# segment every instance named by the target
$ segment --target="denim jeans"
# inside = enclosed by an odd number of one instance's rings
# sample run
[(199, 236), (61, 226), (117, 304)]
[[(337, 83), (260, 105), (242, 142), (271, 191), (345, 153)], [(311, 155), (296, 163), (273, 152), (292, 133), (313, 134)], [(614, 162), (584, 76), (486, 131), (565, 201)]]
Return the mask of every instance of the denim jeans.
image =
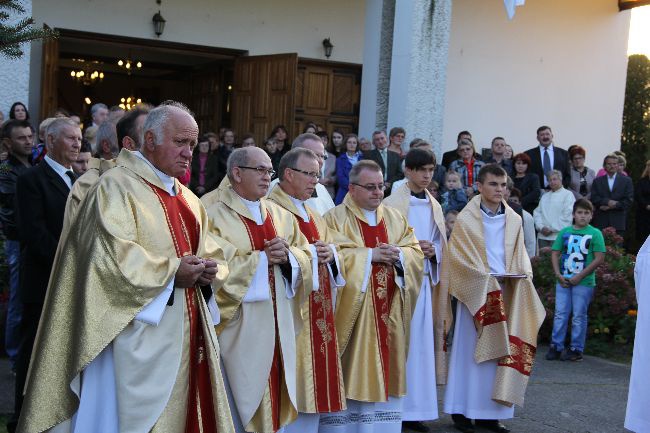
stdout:
[(584, 351), (588, 321), (588, 308), (593, 296), (594, 291), (594, 287), (579, 285), (566, 288), (557, 283), (556, 286), (556, 293), (555, 310), (551, 343), (557, 351), (562, 351), (564, 348), (569, 318), (572, 313), (571, 339), (570, 348), (582, 352)]
[(20, 243), (14, 240), (5, 240), (5, 255), (9, 271), (9, 280), (10, 294), (7, 315), (5, 338), (5, 347), (12, 363), (14, 363), (16, 358), (20, 342), (20, 326), (23, 307), (18, 295)]

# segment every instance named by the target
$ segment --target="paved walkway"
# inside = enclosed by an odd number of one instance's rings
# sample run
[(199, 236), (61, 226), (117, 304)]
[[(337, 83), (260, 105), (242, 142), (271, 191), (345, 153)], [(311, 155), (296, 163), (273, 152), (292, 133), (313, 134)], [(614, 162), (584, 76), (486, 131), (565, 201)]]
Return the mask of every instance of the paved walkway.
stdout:
[[(514, 419), (504, 422), (515, 433), (555, 433), (560, 432), (583, 433), (609, 433), (626, 432), (623, 427), (630, 370), (630, 366), (611, 362), (596, 357), (585, 357), (584, 362), (574, 363), (556, 361), (550, 362), (542, 359), (548, 348), (540, 347), (527, 393), (525, 407), (516, 409)], [(13, 394), (14, 384), (7, 359), (3, 357), (0, 361), (0, 414), (10, 413), (13, 408)], [(442, 419), (430, 424), (432, 433), (456, 433), (449, 416), (443, 415)], [(438, 394), (442, 398), (444, 390), (439, 387)]]

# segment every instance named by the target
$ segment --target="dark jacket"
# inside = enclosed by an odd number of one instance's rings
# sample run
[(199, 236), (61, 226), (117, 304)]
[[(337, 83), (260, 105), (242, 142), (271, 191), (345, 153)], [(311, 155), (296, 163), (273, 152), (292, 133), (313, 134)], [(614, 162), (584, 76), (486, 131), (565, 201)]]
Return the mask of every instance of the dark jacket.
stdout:
[[(217, 157), (214, 152), (209, 152), (206, 162), (205, 171), (204, 187), (205, 189), (204, 193), (214, 190), (218, 186), (217, 179), (217, 170), (218, 166)], [(200, 164), (200, 154), (197, 149), (194, 153), (191, 165), (191, 175), (189, 187), (194, 193), (198, 195), (195, 189), (199, 186)]]
[[(571, 174), (570, 171), (570, 165), (568, 153), (566, 150), (553, 146), (553, 154), (552, 169), (559, 170), (562, 174), (562, 182), (564, 187), (568, 189)], [(539, 146), (530, 149), (525, 152), (531, 159), (531, 164), (528, 168), (528, 172), (536, 174), (539, 178), (541, 187), (545, 189), (544, 180), (544, 176), (542, 159)]]
[(496, 164), (502, 167), (506, 172), (508, 176), (513, 177), (514, 175), (514, 170), (513, 163), (511, 159), (502, 159), (500, 163), (497, 164), (496, 160), (491, 157), (485, 160), (486, 165), (487, 164)]
[[(592, 223), (594, 227), (601, 229), (608, 227), (612, 227), (620, 232), (626, 230), (626, 219), (627, 211), (630, 207), (634, 198), (633, 183), (630, 177), (618, 173), (615, 178), (612, 190), (610, 191), (608, 183), (608, 175), (597, 177), (592, 184), (591, 195), (591, 201), (595, 208)], [(618, 202), (614, 209), (606, 210), (601, 210), (600, 206), (607, 205), (609, 200), (614, 200)]]
[(529, 172), (522, 178), (513, 177), (514, 186), (521, 191), (522, 195), (521, 204), (525, 210), (532, 214), (538, 205), (541, 196), (540, 179), (536, 174)]
[(19, 240), (19, 235), (15, 217), (15, 203), (16, 183), (18, 176), (26, 171), (30, 168), (25, 166), (11, 154), (8, 159), (0, 165), (0, 221), (5, 237), (10, 240)]
[[(396, 153), (391, 151), (387, 151), (387, 163), (388, 167), (385, 167), (379, 150), (375, 149), (363, 153), (361, 159), (372, 160), (376, 162), (381, 168), (383, 173), (385, 173), (386, 181), (392, 183), (405, 177), (404, 176), (401, 165), (401, 157)], [(386, 188), (385, 195), (386, 196), (390, 195), (390, 188)]]
[[(70, 189), (60, 176), (51, 168), (46, 160), (37, 165), (28, 169), (17, 178), (16, 187), (16, 220), (21, 244), (20, 275), (19, 293), (21, 301), (25, 303), (43, 303), (54, 258), (62, 228), (65, 206)], [(91, 231), (95, 228), (87, 227)]]

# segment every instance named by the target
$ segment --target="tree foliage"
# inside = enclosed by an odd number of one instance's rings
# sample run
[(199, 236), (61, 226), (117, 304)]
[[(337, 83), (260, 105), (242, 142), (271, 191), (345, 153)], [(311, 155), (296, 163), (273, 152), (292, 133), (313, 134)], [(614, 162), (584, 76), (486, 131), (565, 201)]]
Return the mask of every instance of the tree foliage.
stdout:
[(650, 158), (650, 60), (644, 55), (631, 55), (628, 60), (627, 76), (623, 117), (623, 125), (621, 143), (621, 147), (627, 156), (627, 169), (633, 178), (638, 178), (643, 170), (646, 160)]
[(55, 37), (58, 35), (56, 31), (48, 27), (41, 29), (33, 27), (34, 21), (32, 17), (26, 17), (19, 20), (14, 24), (8, 24), (7, 21), (12, 16), (9, 14), (23, 14), (26, 12), (22, 5), (15, 0), (0, 0), (0, 55), (9, 58), (19, 58), (24, 54), (21, 48), (23, 43), (39, 39)]

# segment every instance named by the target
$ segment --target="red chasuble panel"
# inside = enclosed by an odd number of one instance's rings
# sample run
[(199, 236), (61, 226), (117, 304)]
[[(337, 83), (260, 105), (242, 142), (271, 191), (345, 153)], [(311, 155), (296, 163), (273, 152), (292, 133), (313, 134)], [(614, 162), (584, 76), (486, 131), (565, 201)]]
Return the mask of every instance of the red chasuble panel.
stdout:
[[(206, 347), (197, 303), (200, 293), (195, 286), (185, 290), (186, 306), (189, 320), (190, 340), (190, 355), (188, 401), (185, 433), (217, 433), (215, 414), (213, 402), (210, 372), (206, 357)], [(166, 221), (176, 249), (177, 257), (182, 257), (196, 254), (200, 235), (200, 225), (191, 209), (179, 190), (179, 195), (171, 196), (165, 191), (153, 185), (149, 184), (159, 200), (166, 216)]]
[[(388, 325), (390, 310), (396, 287), (394, 279), (394, 274), (393, 267), (385, 264), (377, 263), (372, 263), (371, 276), (371, 289), (374, 312), (376, 331), (378, 338), (377, 344), (380, 350), (380, 356), (384, 378), (385, 395), (388, 400), (389, 368), (389, 357), (390, 343)], [(373, 227), (362, 221), (357, 219), (360, 227), (365, 246), (369, 248), (375, 248), (381, 243), (388, 243), (388, 234), (383, 220)]]
[[(336, 412), (343, 409), (343, 405), (339, 390), (338, 348), (334, 319), (332, 293), (328, 268), (326, 264), (320, 264), (318, 268), (319, 290), (311, 292), (309, 299), (311, 346), (314, 377), (314, 396), (316, 404), (316, 409), (319, 413)], [(302, 232), (311, 244), (321, 239), (320, 235), (311, 215), (309, 222), (305, 222), (301, 217), (296, 217)]]
[[(269, 286), (273, 303), (276, 340), (272, 364), (269, 377), (269, 388), (271, 399), (271, 404), (273, 428), (275, 432), (280, 429), (281, 397), (281, 387), (284, 380), (284, 372), (282, 366), (281, 352), (277, 314), (275, 282), (273, 265), (269, 265), (268, 276), (269, 274)], [(269, 213), (266, 218), (263, 225), (257, 225), (257, 223), (240, 215), (240, 217), (246, 228), (251, 244), (253, 250), (264, 251), (265, 242), (273, 239), (277, 236), (273, 221)]]

